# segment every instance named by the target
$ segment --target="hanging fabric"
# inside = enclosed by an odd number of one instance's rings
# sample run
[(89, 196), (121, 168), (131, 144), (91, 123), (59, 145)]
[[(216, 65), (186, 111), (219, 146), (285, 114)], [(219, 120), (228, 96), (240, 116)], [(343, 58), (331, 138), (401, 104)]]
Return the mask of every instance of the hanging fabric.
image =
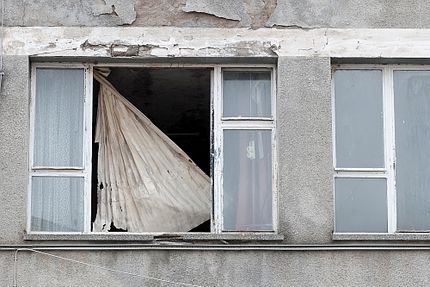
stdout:
[(103, 75), (107, 74), (95, 70), (94, 77), (100, 84), (95, 140), (99, 144), (98, 161), (97, 213), (93, 228), (94, 232), (109, 231), (112, 222), (116, 228), (124, 229), (130, 232), (181, 232), (188, 231), (206, 221), (210, 218), (210, 200), (211, 190), (209, 177), (171, 140), (156, 127), (146, 116), (119, 93)]

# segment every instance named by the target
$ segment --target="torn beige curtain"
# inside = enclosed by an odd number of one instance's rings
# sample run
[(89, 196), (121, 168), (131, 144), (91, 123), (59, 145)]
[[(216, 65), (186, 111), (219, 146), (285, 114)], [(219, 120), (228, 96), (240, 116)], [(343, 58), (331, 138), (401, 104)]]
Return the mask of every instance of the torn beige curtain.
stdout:
[(98, 164), (97, 216), (93, 228), (94, 232), (108, 231), (112, 222), (116, 228), (125, 229), (129, 232), (180, 232), (187, 231), (199, 225), (210, 218), (210, 179), (177, 145), (158, 129), (146, 116), (122, 96), (107, 80), (99, 71), (95, 71), (94, 76), (100, 85), (95, 141), (99, 143)]

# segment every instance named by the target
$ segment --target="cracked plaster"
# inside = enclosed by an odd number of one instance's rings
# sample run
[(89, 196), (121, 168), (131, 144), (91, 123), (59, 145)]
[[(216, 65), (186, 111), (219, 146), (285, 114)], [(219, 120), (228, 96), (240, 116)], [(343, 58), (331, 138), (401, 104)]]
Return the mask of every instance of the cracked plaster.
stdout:
[(102, 0), (86, 1), (82, 0), (66, 1), (47, 0), (41, 1), (19, 0), (21, 1), (5, 1), (5, 25), (8, 26), (106, 26), (129, 25), (133, 23), (136, 19), (137, 14), (135, 8), (136, 0), (129, 0), (125, 1), (117, 0)]
[(279, 27), (298, 28), (401, 28), (430, 28), (430, 19), (428, 15), (430, 11), (430, 2), (419, 0), (405, 0), (399, 1), (383, 0), (361, 1), (343, 1), (321, 0), (278, 0), (276, 9), (265, 26), (271, 27), (275, 26)]
[(98, 0), (93, 3), (92, 10), (93, 15), (97, 16), (104, 15), (110, 15), (113, 17), (118, 17), (121, 24), (132, 24), (136, 19), (136, 12), (134, 7), (135, 1), (108, 0)]
[(281, 28), (285, 27), (297, 29), (302, 28), (308, 29), (317, 28), (430, 28), (430, 1), (416, 0), (403, 0), (399, 1), (381, 0), (363, 1), (301, 0), (154, 0), (147, 1), (135, 0), (95, 0), (91, 1), (77, 0), (64, 1), (46, 0), (41, 1), (19, 0), (17, 1), (5, 1), (5, 26), (12, 26), (114, 26), (129, 25), (145, 27), (159, 27), (163, 26), (182, 27), (230, 28), (245, 27), (256, 29), (264, 26)]
[(219, 17), (231, 20), (239, 21), (243, 19), (246, 15), (243, 1), (237, 1), (231, 0), (233, 1), (215, 0), (210, 1), (192, 0), (188, 0), (185, 7), (183, 7), (183, 11), (188, 12), (197, 12), (209, 14)]

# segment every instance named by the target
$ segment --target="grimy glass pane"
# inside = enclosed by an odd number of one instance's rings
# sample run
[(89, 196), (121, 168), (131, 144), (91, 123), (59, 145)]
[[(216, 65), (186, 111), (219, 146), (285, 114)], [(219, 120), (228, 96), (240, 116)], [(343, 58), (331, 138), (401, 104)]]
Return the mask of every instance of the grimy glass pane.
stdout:
[(395, 126), (396, 166), (397, 216), (398, 231), (419, 231), (430, 231), (430, 71), (394, 71)]
[(31, 231), (51, 231), (74, 232), (80, 232), (84, 231), (84, 177), (32, 177), (32, 183), (31, 206)]
[(272, 163), (271, 130), (224, 130), (223, 184), (223, 208), (224, 230), (229, 231), (246, 231), (273, 230), (272, 213)]
[(335, 220), (336, 224), (335, 229), (336, 232), (387, 232), (388, 225), (387, 212), (386, 179), (342, 178), (337, 178), (335, 181)]
[(223, 117), (271, 117), (271, 75), (270, 71), (264, 72), (246, 72), (224, 71), (223, 74)]
[(36, 71), (36, 99), (34, 149), (34, 166), (75, 167), (83, 165), (83, 118), (84, 96), (84, 73), (83, 69), (54, 69), (38, 68)]
[(336, 155), (337, 167), (350, 168), (384, 168), (383, 115), (382, 72), (379, 70), (339, 70), (335, 72), (335, 93)]

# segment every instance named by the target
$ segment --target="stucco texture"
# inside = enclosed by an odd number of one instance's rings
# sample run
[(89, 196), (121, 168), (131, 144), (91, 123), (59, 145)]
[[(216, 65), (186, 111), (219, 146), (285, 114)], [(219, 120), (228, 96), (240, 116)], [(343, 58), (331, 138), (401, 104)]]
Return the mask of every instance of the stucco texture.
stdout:
[(28, 150), (29, 128), (29, 64), (28, 57), (24, 56), (8, 56), (4, 58), (5, 75), (0, 96), (0, 193), (1, 211), (0, 230), (2, 230), (0, 237), (0, 243), (6, 243), (22, 241), (22, 237), (25, 226), (28, 173)]
[[(410, 251), (406, 253), (395, 251), (382, 251), (360, 252), (354, 251), (332, 252), (325, 251), (303, 252), (256, 251), (248, 252), (227, 251), (223, 252), (203, 251), (135, 251), (94, 251), (72, 252), (47, 251), (51, 254), (93, 265), (108, 267), (110, 271), (41, 254), (19, 251), (17, 263), (17, 286), (110, 286), (114, 287), (131, 286), (182, 286), (178, 284), (162, 282), (144, 277), (149, 276), (178, 283), (187, 283), (205, 287), (224, 286), (228, 287), (275, 286), (301, 287), (306, 286), (375, 286), (427, 286), (430, 282), (429, 251)], [(4, 267), (1, 272), (0, 282), (2, 286), (12, 286), (13, 262), (13, 252), (1, 252), (0, 257), (0, 266)], [(130, 273), (112, 272), (116, 270)]]
[(280, 57), (278, 61), (277, 124), (279, 152), (279, 210), (280, 232), (285, 236), (287, 243), (330, 243), (333, 227), (332, 175), (331, 108), (330, 58), (290, 57)]
[(198, 0), (153, 1), (131, 0), (60, 1), (48, 0), (39, 1), (20, 0), (18, 1), (6, 1), (5, 23), (9, 26), (114, 26), (118, 25), (196, 27), (248, 27), (257, 28), (265, 26), (315, 28), (333, 27), (340, 28), (430, 28), (430, 20), (428, 16), (430, 10), (430, 2), (419, 0), (401, 0), (397, 1), (383, 0), (340, 1), (324, 0)]
[(287, 26), (308, 28), (323, 27), (350, 28), (430, 28), (430, 19), (428, 15), (430, 11), (430, 2), (419, 0), (401, 0), (397, 1), (383, 0), (362, 0), (358, 1), (348, 0), (343, 1), (321, 0), (278, 0), (277, 6), (273, 14), (268, 21), (268, 26)]

